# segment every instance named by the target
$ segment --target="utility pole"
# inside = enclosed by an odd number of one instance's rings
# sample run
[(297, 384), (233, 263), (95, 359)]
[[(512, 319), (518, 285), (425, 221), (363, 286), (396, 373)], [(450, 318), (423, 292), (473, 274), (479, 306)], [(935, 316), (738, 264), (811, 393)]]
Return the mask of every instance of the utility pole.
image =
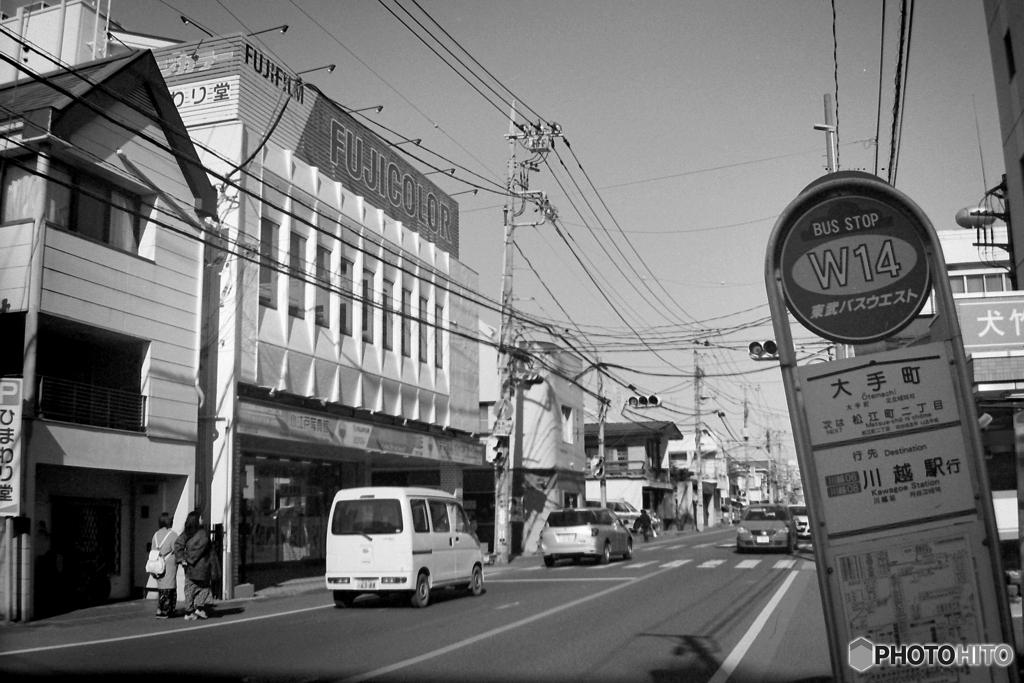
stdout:
[(831, 94), (826, 93), (824, 96), (824, 104), (825, 124), (815, 124), (814, 129), (826, 132), (826, 158), (827, 162), (826, 173), (830, 174), (837, 171), (836, 162), (837, 153), (836, 146), (836, 128)]
[(598, 450), (600, 473), (600, 501), (602, 509), (607, 507), (607, 492), (605, 446), (605, 420), (608, 404), (603, 395), (603, 377), (599, 371), (598, 376), (599, 420)]
[(696, 499), (698, 507), (695, 516), (695, 525), (697, 525), (697, 517), (701, 518), (697, 531), (705, 526), (704, 517), (703, 488), (702, 479), (703, 471), (701, 449), (701, 434), (702, 430), (701, 415), (701, 371), (699, 361), (699, 352), (694, 349), (695, 395), (695, 420), (696, 424), (695, 433), (695, 461), (697, 465), (696, 481), (697, 485)]
[[(555, 123), (533, 125), (530, 133), (516, 124), (516, 112), (514, 102), (511, 109), (508, 138), (509, 144), (509, 158), (507, 171), (506, 200), (503, 212), (504, 234), (504, 254), (498, 358), (502, 394), (495, 412), (496, 423), (508, 424), (507, 418), (511, 413), (512, 425), (503, 436), (495, 431), (503, 457), (495, 457), (495, 520), (494, 545), (495, 561), (500, 564), (508, 563), (512, 551), (514, 479), (516, 462), (522, 463), (524, 393), (528, 387), (519, 374), (529, 360), (529, 354), (515, 346), (520, 336), (513, 308), (514, 232), (516, 227), (539, 226), (558, 215), (542, 192), (528, 192), (529, 172), (537, 170), (551, 148), (553, 137), (561, 137), (561, 128)], [(527, 203), (533, 203), (542, 214), (539, 221), (517, 224), (514, 220), (525, 211)], [(523, 144), (533, 155), (529, 158), (517, 163), (516, 150), (518, 144)]]

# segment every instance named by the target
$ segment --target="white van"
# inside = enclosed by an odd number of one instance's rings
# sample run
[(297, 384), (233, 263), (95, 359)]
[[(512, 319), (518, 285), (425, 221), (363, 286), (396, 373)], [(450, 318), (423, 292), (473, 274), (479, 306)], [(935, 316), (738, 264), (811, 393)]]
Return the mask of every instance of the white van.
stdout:
[(431, 589), (445, 586), (466, 588), (475, 597), (483, 592), (483, 556), (479, 542), (458, 499), (449, 493), (433, 489), (404, 487), (364, 487), (339, 490), (333, 501), (326, 542), (326, 587), (333, 592), (336, 607), (350, 607), (357, 595), (368, 593), (381, 595), (402, 592), (409, 594), (413, 607), (425, 607), (429, 602)]

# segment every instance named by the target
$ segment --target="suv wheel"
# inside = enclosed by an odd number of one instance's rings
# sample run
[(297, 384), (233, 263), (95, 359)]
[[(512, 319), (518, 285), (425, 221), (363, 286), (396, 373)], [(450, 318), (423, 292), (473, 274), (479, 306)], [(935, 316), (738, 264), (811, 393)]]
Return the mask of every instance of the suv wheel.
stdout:
[(626, 550), (623, 557), (624, 560), (628, 560), (632, 559), (633, 555), (633, 547), (632, 538), (627, 538)]
[(603, 548), (602, 554), (600, 555), (598, 560), (599, 564), (606, 565), (610, 562), (611, 552), (611, 548), (610, 543), (606, 541)]

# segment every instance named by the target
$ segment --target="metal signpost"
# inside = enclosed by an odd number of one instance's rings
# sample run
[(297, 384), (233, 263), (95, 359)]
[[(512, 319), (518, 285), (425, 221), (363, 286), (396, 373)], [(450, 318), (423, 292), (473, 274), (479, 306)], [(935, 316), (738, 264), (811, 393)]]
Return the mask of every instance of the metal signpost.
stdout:
[[(1013, 659), (1013, 633), (976, 413), (959, 324), (938, 240), (928, 219), (910, 199), (873, 175), (840, 171), (813, 182), (782, 213), (769, 240), (765, 275), (782, 371), (813, 532), (815, 554), (835, 681), (1018, 681), (1017, 666)], [(797, 366), (788, 314), (817, 335), (852, 347), (854, 356), (838, 361)], [(923, 306), (933, 296), (935, 316), (916, 326)]]

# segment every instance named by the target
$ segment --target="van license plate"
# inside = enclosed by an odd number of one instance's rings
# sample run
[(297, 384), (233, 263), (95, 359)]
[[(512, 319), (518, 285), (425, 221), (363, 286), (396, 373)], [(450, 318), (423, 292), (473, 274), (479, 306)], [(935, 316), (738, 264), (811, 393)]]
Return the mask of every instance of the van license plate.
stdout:
[(378, 587), (376, 581), (372, 580), (356, 580), (356, 589), (363, 590), (374, 590)]
[(575, 534), (557, 534), (556, 537), (559, 542), (571, 542), (575, 540)]
[(770, 539), (766, 536), (759, 536), (757, 537), (756, 538), (756, 542), (762, 544), (768, 544)]

